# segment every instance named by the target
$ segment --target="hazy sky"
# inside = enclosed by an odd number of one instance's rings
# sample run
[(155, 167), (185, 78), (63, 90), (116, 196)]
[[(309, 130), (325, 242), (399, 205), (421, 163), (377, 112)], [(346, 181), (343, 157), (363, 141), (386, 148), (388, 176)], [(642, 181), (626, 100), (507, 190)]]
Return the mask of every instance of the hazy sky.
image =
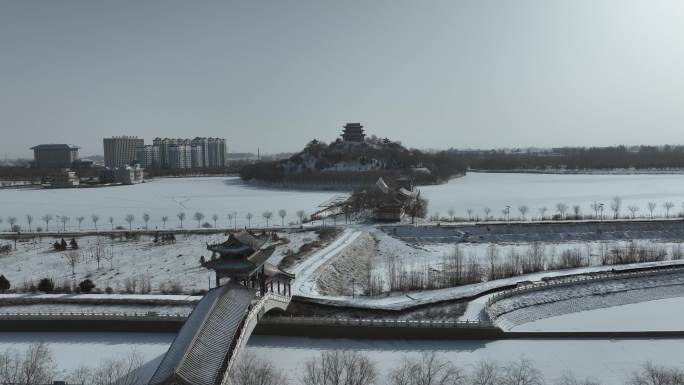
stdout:
[(259, 0), (231, 1), (132, 1), (0, 0), (0, 156), (31, 156), (28, 147), (41, 143), (72, 143), (82, 147), (81, 155), (102, 154), (102, 137), (114, 135), (136, 135), (148, 141), (157, 136), (181, 137), (216, 136), (228, 138), (230, 151), (295, 151), (312, 138), (334, 140), (345, 122), (362, 122), (370, 133), (390, 137), (419, 148), (587, 145), (684, 143), (684, 0), (631, 0), (387, 1)]

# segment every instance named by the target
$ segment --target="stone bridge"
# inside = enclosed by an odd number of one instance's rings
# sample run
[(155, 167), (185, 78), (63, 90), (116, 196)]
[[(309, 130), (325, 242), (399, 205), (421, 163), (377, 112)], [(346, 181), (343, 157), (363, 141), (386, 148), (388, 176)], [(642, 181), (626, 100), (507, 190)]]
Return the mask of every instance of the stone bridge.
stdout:
[(219, 385), (228, 383), (230, 370), (244, 347), (260, 319), (269, 311), (284, 311), (290, 302), (290, 297), (272, 292), (267, 292), (260, 296), (256, 290), (230, 283), (209, 291), (197, 305), (181, 329), (149, 382), (150, 385)]

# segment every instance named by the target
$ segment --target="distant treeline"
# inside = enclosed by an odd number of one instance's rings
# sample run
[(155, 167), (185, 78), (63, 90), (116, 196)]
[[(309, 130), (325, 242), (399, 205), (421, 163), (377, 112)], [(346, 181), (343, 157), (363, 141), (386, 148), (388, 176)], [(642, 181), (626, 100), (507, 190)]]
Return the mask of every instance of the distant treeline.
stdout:
[(448, 156), (467, 165), (470, 169), (491, 170), (541, 170), (546, 169), (593, 170), (627, 169), (653, 169), (684, 168), (684, 146), (637, 146), (633, 147), (619, 146), (612, 147), (591, 147), (587, 148), (577, 147), (558, 148), (548, 152), (512, 152), (500, 150), (482, 151), (463, 151), (451, 149), (445, 152)]

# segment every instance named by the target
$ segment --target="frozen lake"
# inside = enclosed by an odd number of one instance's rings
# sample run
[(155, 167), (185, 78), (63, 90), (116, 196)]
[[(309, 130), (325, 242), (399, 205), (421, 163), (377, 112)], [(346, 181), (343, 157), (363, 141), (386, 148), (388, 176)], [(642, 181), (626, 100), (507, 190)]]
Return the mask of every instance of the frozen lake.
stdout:
[(592, 310), (584, 311), (546, 318), (523, 324), (512, 328), (513, 331), (651, 331), (675, 331), (684, 330), (681, 320), (681, 310), (684, 305), (684, 297), (676, 297)]
[(1, 332), (0, 337), (0, 351), (12, 349), (18, 352), (24, 352), (31, 343), (45, 342), (52, 352), (56, 362), (56, 368), (64, 377), (81, 366), (93, 368), (99, 366), (104, 360), (124, 358), (134, 351), (142, 357), (144, 361), (142, 374), (148, 379), (152, 375), (174, 338), (176, 334), (164, 333), (132, 333), (110, 332), (85, 332), (81, 333), (65, 332)]
[(610, 201), (615, 196), (619, 196), (623, 199), (622, 210), (623, 216), (629, 214), (627, 207), (635, 204), (641, 209), (637, 214), (648, 215), (647, 202), (652, 201), (659, 204), (653, 214), (665, 216), (664, 202), (670, 201), (675, 204), (669, 215), (680, 212), (684, 198), (684, 175), (568, 175), (546, 174), (494, 173), (468, 173), (465, 177), (453, 179), (445, 185), (426, 186), (420, 187), (423, 194), (429, 201), (429, 213), (438, 212), (446, 218), (448, 209), (453, 208), (458, 216), (467, 217), (467, 210), (472, 209), (480, 218), (484, 216), (482, 209), (487, 206), (492, 209), (491, 215), (502, 217), (501, 211), (507, 206), (511, 206), (511, 217), (519, 217), (518, 207), (525, 204), (531, 209), (527, 217), (539, 215), (538, 209), (545, 206), (549, 209), (546, 215), (555, 214), (555, 205), (560, 202), (567, 204), (570, 208), (574, 205), (580, 205), (584, 214), (593, 213), (589, 205), (594, 202), (604, 202), (604, 214), (610, 214)]
[[(318, 205), (339, 193), (326, 191), (280, 190), (246, 185), (238, 177), (209, 177), (205, 178), (174, 178), (156, 179), (141, 185), (82, 189), (34, 189), (0, 190), (0, 218), (15, 216), (22, 227), (26, 227), (25, 214), (34, 215), (34, 226), (45, 226), (39, 218), (47, 213), (71, 217), (68, 227), (77, 228), (76, 217), (84, 216), (83, 228), (92, 228), (91, 214), (100, 215), (99, 228), (109, 228), (108, 217), (114, 217), (115, 225), (128, 226), (124, 219), (127, 214), (135, 215), (134, 227), (143, 227), (142, 213), (150, 213), (150, 227), (162, 227), (161, 216), (169, 216), (168, 227), (176, 227), (180, 224), (176, 216), (180, 212), (186, 212), (185, 227), (194, 227), (197, 223), (191, 218), (195, 212), (202, 212), (207, 222), (213, 224), (211, 216), (217, 213), (219, 226), (228, 226), (227, 213), (237, 212), (238, 226), (247, 225), (246, 214), (253, 213), (252, 225), (263, 226), (265, 222), (261, 215), (266, 209), (275, 213), (270, 223), (281, 223), (276, 211), (284, 208), (287, 212), (286, 223), (296, 221), (296, 210), (303, 210), (310, 214), (318, 209)], [(595, 201), (604, 203), (608, 212), (610, 199), (618, 194), (623, 200), (623, 215), (628, 214), (627, 206), (639, 205), (639, 214), (647, 215), (647, 202), (652, 201), (658, 204), (655, 214), (664, 215), (663, 203), (671, 200), (675, 205), (670, 214), (679, 213), (684, 197), (684, 175), (574, 175), (470, 173), (465, 177), (451, 180), (448, 184), (421, 187), (423, 194), (429, 201), (429, 214), (438, 212), (445, 217), (450, 208), (454, 209), (457, 216), (466, 217), (468, 208), (481, 216), (483, 207), (490, 207), (494, 216), (501, 217), (501, 211), (509, 204), (512, 208), (511, 217), (518, 216), (517, 207), (524, 204), (530, 207), (529, 215), (538, 216), (539, 207), (548, 207), (547, 215), (553, 214), (556, 203), (563, 202), (570, 206), (581, 205), (583, 213), (591, 213), (589, 205)], [(49, 227), (58, 228), (55, 219)], [(0, 227), (8, 227), (6, 221)]]
[(387, 341), (375, 340), (369, 341), (351, 340), (315, 339), (308, 338), (253, 336), (249, 341), (248, 350), (271, 362), (289, 375), (291, 380), (298, 380), (304, 368), (304, 362), (326, 350), (341, 349), (358, 351), (365, 354), (377, 364), (382, 379), (389, 370), (399, 365), (404, 357), (418, 357), (424, 352), (434, 351), (458, 366), (467, 369), (481, 360), (495, 361), (500, 364), (518, 360), (522, 357), (531, 360), (543, 373), (547, 383), (553, 383), (567, 371), (571, 371), (579, 378), (589, 377), (604, 385), (623, 385), (630, 373), (649, 360), (659, 365), (675, 366), (681, 368), (681, 352), (684, 347), (684, 340), (669, 339), (615, 340), (588, 339), (582, 340), (513, 340), (491, 341)]

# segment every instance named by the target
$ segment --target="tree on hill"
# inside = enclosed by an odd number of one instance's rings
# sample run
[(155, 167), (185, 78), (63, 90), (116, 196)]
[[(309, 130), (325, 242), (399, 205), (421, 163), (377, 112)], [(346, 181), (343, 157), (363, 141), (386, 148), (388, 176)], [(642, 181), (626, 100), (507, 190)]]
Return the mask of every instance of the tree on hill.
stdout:
[(92, 291), (92, 289), (94, 289), (96, 285), (89, 279), (85, 279), (79, 283), (79, 288), (82, 293), (88, 293)]
[(39, 281), (39, 283), (37, 289), (42, 292), (47, 293), (51, 293), (54, 289), (54, 282), (49, 278), (44, 278)]

